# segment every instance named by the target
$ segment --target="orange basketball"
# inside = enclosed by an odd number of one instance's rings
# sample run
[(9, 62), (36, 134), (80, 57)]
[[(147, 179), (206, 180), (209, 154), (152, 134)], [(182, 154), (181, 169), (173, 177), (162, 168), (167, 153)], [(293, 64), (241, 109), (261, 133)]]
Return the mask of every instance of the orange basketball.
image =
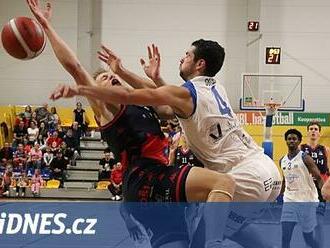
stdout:
[(30, 18), (26, 17), (17, 17), (12, 19), (6, 24), (4, 26), (1, 33), (1, 38), (3, 46), (8, 53), (12, 56), (18, 59), (27, 60), (32, 59), (38, 56), (44, 49), (46, 43), (46, 39), (44, 31), (40, 24), (36, 21)]

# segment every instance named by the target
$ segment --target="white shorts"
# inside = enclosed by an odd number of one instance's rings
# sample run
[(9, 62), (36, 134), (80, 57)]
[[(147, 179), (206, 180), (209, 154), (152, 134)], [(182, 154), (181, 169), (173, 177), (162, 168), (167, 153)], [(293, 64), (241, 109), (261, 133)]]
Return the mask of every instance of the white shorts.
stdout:
[(283, 204), (281, 219), (281, 222), (294, 222), (299, 223), (301, 227), (303, 232), (308, 233), (313, 231), (317, 224), (316, 211), (318, 204), (319, 203), (298, 203), (288, 202)]
[(267, 201), (271, 202), (276, 200), (276, 199), (280, 193), (283, 179), (280, 173), (278, 168), (272, 159), (271, 159), (266, 155), (262, 153), (258, 153), (249, 157), (245, 159), (239, 164), (233, 167), (228, 173), (235, 179), (236, 183), (236, 190), (234, 196), (234, 202), (245, 202), (249, 201), (253, 202), (263, 202)]

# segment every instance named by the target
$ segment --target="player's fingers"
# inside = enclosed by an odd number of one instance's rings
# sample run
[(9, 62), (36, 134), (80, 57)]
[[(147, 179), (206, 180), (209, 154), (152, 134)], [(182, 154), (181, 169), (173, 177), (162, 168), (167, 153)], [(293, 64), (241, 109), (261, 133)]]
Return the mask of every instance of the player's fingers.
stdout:
[(104, 57), (108, 57), (110, 56), (102, 51), (97, 51), (98, 54)]
[(67, 98), (71, 97), (75, 95), (75, 89), (73, 87), (66, 85), (65, 84), (63, 91), (63, 96)]
[(144, 59), (140, 58), (140, 63), (143, 68), (144, 68), (146, 63), (145, 63)]
[(157, 46), (155, 47), (156, 55), (157, 56), (159, 63), (160, 61), (160, 53), (158, 47)]
[(31, 0), (27, 0), (28, 5), (31, 10), (34, 10), (35, 8), (35, 3)]
[(102, 58), (104, 57), (98, 56), (99, 59), (104, 62), (107, 63), (107, 59)]
[(152, 54), (150, 46), (147, 47), (148, 51), (148, 58), (151, 59), (152, 58)]
[(101, 57), (103, 61), (106, 61), (111, 57), (101, 52), (98, 52), (98, 56), (100, 59)]
[(152, 44), (153, 56), (157, 55), (156, 54), (156, 48), (155, 44)]
[(47, 11), (50, 11), (52, 6), (51, 7), (51, 3), (49, 2), (47, 2), (46, 7)]
[(101, 45), (101, 47), (108, 55), (113, 57), (117, 57), (113, 51), (104, 45)]

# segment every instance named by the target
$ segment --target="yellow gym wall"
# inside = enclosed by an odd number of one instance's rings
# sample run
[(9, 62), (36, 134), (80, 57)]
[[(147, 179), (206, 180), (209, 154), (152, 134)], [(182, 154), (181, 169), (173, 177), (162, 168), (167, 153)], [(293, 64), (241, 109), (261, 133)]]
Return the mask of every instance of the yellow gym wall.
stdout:
[[(295, 128), (296, 129), (303, 133), (303, 139), (302, 143), (306, 143), (306, 126), (297, 126), (289, 125), (287, 126), (273, 126), (272, 131), (272, 138), (274, 151), (273, 152), (273, 158), (275, 162), (278, 162), (281, 157), (286, 154), (287, 150), (287, 148), (286, 144), (284, 140), (284, 133), (289, 129)], [(263, 135), (264, 127), (261, 125), (245, 125), (244, 127), (247, 132), (255, 139), (257, 143), (261, 146), (263, 141)], [(323, 126), (321, 131), (322, 137), (321, 135), (320, 143), (327, 146), (330, 146), (330, 127), (324, 126)]]

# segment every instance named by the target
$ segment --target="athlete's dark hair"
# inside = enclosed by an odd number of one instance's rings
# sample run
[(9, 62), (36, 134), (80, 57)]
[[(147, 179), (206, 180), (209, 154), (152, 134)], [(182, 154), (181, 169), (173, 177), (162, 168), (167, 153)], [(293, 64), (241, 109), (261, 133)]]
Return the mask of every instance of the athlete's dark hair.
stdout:
[(293, 134), (297, 135), (299, 141), (303, 140), (302, 139), (302, 135), (301, 132), (296, 129), (290, 129), (286, 131), (284, 136), (286, 141), (288, 136), (288, 135)]
[(314, 125), (318, 126), (320, 133), (321, 131), (321, 126), (319, 122), (315, 121), (313, 121), (309, 122), (309, 124), (307, 126), (307, 132), (309, 129), (309, 127)]
[(217, 42), (209, 40), (200, 39), (193, 42), (192, 45), (196, 48), (194, 52), (195, 60), (194, 58), (195, 63), (197, 60), (201, 59), (205, 60), (206, 66), (204, 73), (205, 76), (213, 77), (214, 76), (219, 72), (223, 64), (225, 56), (225, 52), (223, 47), (218, 44)]

